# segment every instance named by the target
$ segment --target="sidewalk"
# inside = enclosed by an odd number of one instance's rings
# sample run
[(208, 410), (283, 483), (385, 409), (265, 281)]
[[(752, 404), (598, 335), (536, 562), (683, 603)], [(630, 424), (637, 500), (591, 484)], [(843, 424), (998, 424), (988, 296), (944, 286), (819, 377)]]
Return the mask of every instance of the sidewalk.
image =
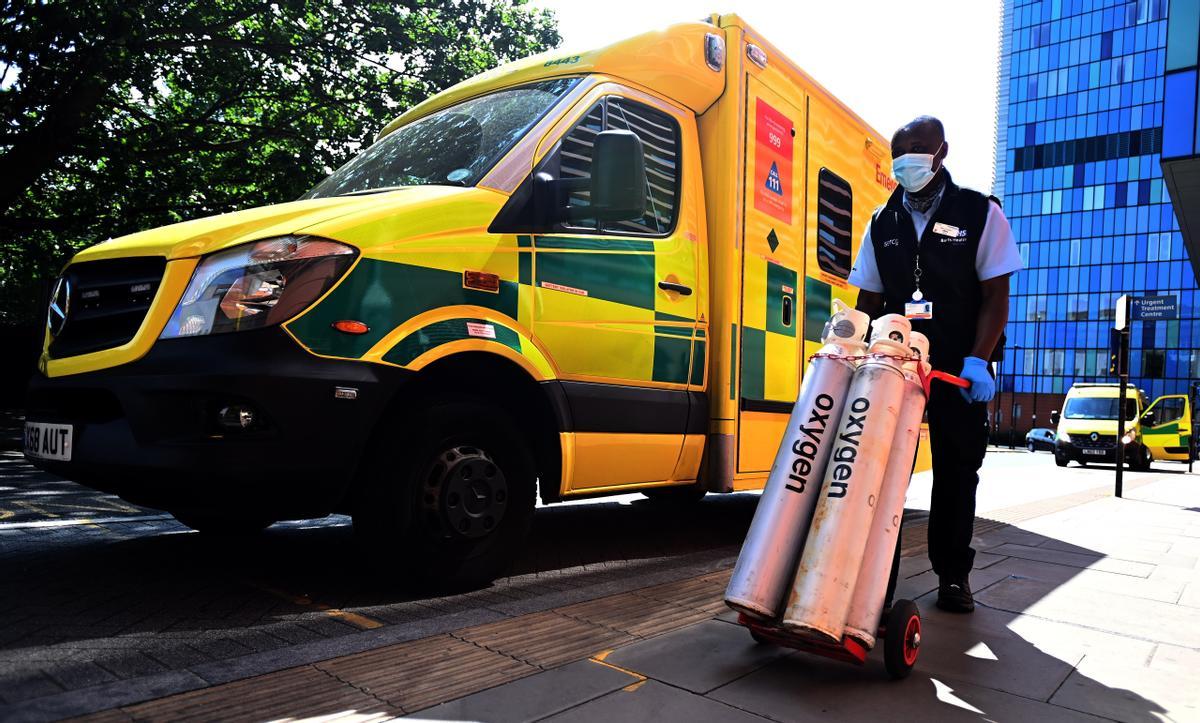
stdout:
[(925, 617), (924, 646), (912, 678), (888, 682), (877, 650), (863, 669), (755, 643), (721, 602), (728, 569), (356, 654), (91, 715), (88, 720), (262, 720), (284, 718), (382, 720), (405, 715), (424, 720), (723, 721), (838, 719), (997, 720), (1200, 720), (1200, 488), (1191, 474), (1132, 475), (1123, 501), (1093, 490), (994, 512), (977, 522), (976, 614), (949, 615), (933, 608), (936, 581), (922, 553), (923, 524), (906, 527), (899, 597), (917, 598)]

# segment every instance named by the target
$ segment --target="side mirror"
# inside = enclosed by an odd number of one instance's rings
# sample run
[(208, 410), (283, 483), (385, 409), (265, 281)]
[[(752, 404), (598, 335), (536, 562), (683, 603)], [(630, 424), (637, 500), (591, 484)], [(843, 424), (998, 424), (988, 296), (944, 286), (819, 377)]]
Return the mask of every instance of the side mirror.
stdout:
[(1154, 426), (1155, 422), (1155, 418), (1156, 414), (1154, 410), (1151, 410), (1141, 415), (1140, 422), (1145, 425), (1150, 426)]
[(1059, 424), (1060, 419), (1059, 410), (1052, 410), (1050, 413), (1050, 420), (1052, 424), (1056, 426)]
[(625, 130), (607, 130), (598, 134), (594, 141), (590, 186), (591, 196), (591, 205), (577, 209), (588, 217), (601, 221), (619, 221), (640, 218), (645, 211), (647, 177), (645, 169), (642, 142), (635, 133)]

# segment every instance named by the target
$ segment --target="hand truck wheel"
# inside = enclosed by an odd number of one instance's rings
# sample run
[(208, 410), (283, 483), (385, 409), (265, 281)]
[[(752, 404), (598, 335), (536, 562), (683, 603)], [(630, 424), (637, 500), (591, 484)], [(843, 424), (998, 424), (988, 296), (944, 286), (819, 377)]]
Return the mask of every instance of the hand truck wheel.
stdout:
[(912, 600), (898, 600), (893, 605), (887, 618), (884, 645), (884, 656), (885, 668), (892, 679), (903, 679), (909, 675), (917, 660), (921, 643), (921, 619), (918, 607)]

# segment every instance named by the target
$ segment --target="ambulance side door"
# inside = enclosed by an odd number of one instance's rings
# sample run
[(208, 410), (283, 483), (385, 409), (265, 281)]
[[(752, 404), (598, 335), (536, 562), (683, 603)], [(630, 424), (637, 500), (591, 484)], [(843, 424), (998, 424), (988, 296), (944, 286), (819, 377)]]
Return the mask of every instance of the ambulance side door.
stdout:
[[(644, 215), (633, 220), (600, 222), (583, 217), (532, 237), (534, 302), (533, 333), (555, 361), (572, 415), (573, 469), (562, 493), (601, 491), (619, 486), (694, 479), (696, 469), (678, 469), (686, 440), (702, 441), (708, 414), (702, 396), (691, 390), (702, 388), (705, 368), (703, 330), (697, 328), (700, 282), (696, 248), (703, 216), (700, 186), (687, 180), (700, 175), (694, 114), (655, 96), (612, 83), (604, 83), (581, 102), (584, 108), (556, 138), (539, 165), (539, 170), (561, 180), (590, 178), (594, 138), (605, 130), (632, 131), (641, 140), (646, 173), (646, 201)], [(566, 206), (582, 210), (589, 205), (590, 190), (570, 191)], [(698, 467), (700, 444), (696, 446), (695, 463), (681, 467)]]
[(803, 97), (794, 88), (787, 98), (754, 76), (748, 76), (746, 101), (744, 246), (741, 293), (737, 472), (741, 475), (768, 472), (798, 392), (800, 376), (801, 336), (799, 329), (802, 319), (798, 303), (798, 290), (804, 277), (804, 196), (805, 118)]
[[(1143, 414), (1141, 435), (1142, 441), (1150, 450), (1155, 459), (1161, 459), (1169, 455), (1186, 454), (1191, 430), (1188, 412), (1188, 401), (1186, 395), (1167, 395), (1156, 399)], [(1167, 452), (1167, 448), (1184, 448), (1184, 450)]]

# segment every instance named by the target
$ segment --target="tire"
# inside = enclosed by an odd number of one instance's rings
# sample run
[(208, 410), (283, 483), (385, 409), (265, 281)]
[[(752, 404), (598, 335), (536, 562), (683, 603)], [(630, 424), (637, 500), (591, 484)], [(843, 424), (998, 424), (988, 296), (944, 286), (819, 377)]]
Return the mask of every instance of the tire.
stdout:
[(751, 629), (749, 631), (752, 638), (757, 644), (762, 645), (772, 645), (773, 643), (769, 640), (757, 632)]
[(1135, 454), (1135, 460), (1131, 464), (1131, 468), (1140, 471), (1151, 471), (1152, 456), (1148, 448), (1144, 445), (1139, 445), (1137, 452)]
[(225, 539), (254, 537), (258, 535), (271, 525), (272, 521), (253, 519), (227, 518), (205, 514), (183, 513), (172, 513), (178, 522), (208, 538), (218, 538)]
[(1028, 452), (1035, 453), (1037, 450), (1036, 444), (1032, 441), (1028, 441), (1027, 446)]
[(706, 496), (707, 490), (699, 485), (693, 484), (691, 485), (643, 490), (641, 494), (649, 500), (657, 504), (676, 506), (689, 506), (698, 502)]
[(884, 663), (889, 676), (895, 681), (909, 676), (917, 660), (921, 643), (921, 621), (919, 609), (915, 603), (910, 600), (898, 600), (893, 605), (887, 618), (884, 642)]
[(1067, 467), (1069, 463), (1068, 459), (1056, 453), (1055, 456), (1055, 462), (1058, 467)]
[(478, 399), (434, 400), (388, 423), (369, 459), (362, 487), (353, 512), (355, 530), (370, 556), (399, 571), (404, 581), (421, 589), (456, 591), (484, 587), (506, 570), (523, 546), (535, 510), (536, 468), (527, 442), (513, 418), (501, 409)]

